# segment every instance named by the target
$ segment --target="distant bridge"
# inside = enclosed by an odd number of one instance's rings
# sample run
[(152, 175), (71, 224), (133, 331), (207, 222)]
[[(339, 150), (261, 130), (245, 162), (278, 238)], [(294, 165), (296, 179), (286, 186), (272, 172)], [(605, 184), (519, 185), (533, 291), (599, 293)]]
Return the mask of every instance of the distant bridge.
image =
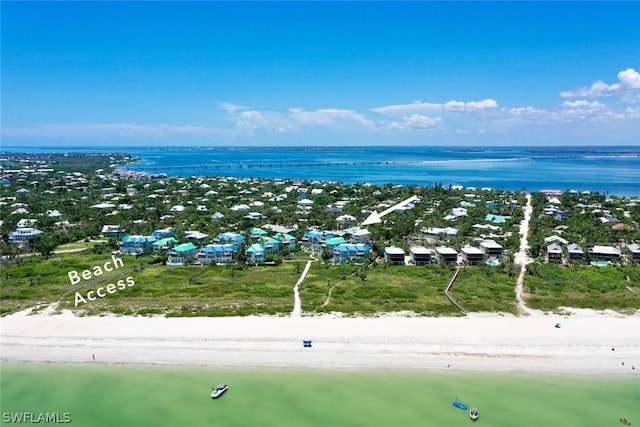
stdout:
[(400, 161), (332, 162), (257, 162), (244, 163), (242, 162), (226, 163), (217, 163), (186, 165), (169, 165), (165, 166), (141, 165), (128, 165), (127, 169), (134, 171), (152, 171), (209, 169), (214, 170), (228, 170), (233, 168), (244, 169), (280, 168), (293, 167), (314, 167), (347, 166), (390, 165), (429, 164), (451, 163), (498, 162), (525, 161), (556, 160), (579, 159), (586, 159), (640, 157), (640, 153), (625, 153), (627, 154), (605, 155), (595, 155), (583, 154), (559, 156), (539, 156), (508, 158), (462, 159), (427, 159)]
[(137, 171), (179, 170), (198, 169), (210, 169), (215, 170), (237, 168), (257, 169), (264, 168), (304, 167), (341, 166), (366, 165), (415, 164), (421, 163), (424, 161), (372, 161), (370, 162), (274, 162), (252, 163), (230, 163), (208, 164), (184, 165), (154, 166), (128, 165), (126, 169)]

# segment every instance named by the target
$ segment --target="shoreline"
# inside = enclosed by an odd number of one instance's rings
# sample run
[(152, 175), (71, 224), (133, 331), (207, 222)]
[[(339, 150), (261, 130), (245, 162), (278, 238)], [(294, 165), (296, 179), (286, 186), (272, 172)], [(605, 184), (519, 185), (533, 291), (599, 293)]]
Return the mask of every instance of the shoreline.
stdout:
[[(77, 317), (69, 311), (55, 316), (47, 313), (29, 314), (28, 310), (1, 319), (2, 363), (79, 363), (190, 366), (234, 368), (355, 369), (419, 369), (432, 370), (588, 374), (640, 374), (640, 312), (627, 316), (616, 313), (566, 309), (565, 315), (533, 313), (525, 317), (487, 313), (458, 317), (409, 317), (398, 314), (370, 318), (329, 316), (303, 317), (257, 317), (184, 318), (105, 316), (101, 317)], [(312, 340), (312, 348), (303, 347), (302, 340)]]

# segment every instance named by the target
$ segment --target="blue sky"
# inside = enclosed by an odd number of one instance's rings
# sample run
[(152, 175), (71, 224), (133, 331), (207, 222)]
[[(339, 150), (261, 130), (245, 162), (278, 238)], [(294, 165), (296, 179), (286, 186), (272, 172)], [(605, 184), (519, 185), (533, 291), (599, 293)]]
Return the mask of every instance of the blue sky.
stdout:
[(302, 2), (2, 2), (2, 23), (2, 146), (64, 145), (169, 145), (264, 145), (640, 145), (640, 2), (406, 2), (344, 2), (324, 3)]

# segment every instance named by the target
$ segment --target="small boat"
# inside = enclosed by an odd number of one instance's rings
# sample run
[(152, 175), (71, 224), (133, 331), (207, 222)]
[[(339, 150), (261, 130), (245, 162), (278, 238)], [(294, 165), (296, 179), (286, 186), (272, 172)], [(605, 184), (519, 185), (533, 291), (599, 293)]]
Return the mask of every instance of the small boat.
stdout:
[(212, 389), (211, 394), (211, 398), (218, 398), (228, 390), (228, 385), (226, 384), (220, 384), (213, 388)]
[(471, 419), (475, 421), (476, 420), (478, 419), (479, 415), (477, 408), (472, 408), (469, 413)]

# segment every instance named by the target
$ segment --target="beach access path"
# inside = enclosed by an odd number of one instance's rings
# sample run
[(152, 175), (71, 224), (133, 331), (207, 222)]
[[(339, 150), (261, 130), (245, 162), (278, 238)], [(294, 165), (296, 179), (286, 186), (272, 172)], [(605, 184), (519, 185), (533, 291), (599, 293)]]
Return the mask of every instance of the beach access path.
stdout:
[(524, 278), (527, 266), (532, 260), (528, 257), (527, 253), (529, 246), (528, 242), (529, 224), (532, 214), (531, 194), (526, 194), (526, 204), (524, 208), (524, 217), (520, 225), (520, 244), (519, 251), (515, 254), (514, 261), (515, 264), (520, 266), (520, 271), (516, 283), (515, 291), (517, 308), (520, 314), (530, 315), (535, 311), (527, 306), (523, 298), (524, 288)]

